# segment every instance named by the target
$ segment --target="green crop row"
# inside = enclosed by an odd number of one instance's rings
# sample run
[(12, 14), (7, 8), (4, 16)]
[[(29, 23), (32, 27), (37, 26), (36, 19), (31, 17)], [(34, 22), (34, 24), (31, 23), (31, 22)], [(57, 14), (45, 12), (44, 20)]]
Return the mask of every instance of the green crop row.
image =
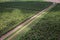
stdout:
[(26, 1), (45, 1), (43, 0), (0, 0), (0, 2), (15, 2)]
[(51, 3), (47, 4), (49, 3), (43, 2), (45, 3), (41, 2), (42, 3), (38, 2), (7, 2), (5, 3), (0, 3), (0, 36), (1, 36), (9, 31), (13, 29), (22, 22), (27, 19), (34, 15), (38, 12), (49, 6)]
[[(18, 39), (18, 40), (59, 40), (60, 39), (60, 4), (58, 4), (55, 7), (48, 12), (48, 14), (45, 15), (42, 19), (39, 20), (39, 22), (37, 22), (36, 24), (35, 23), (34, 24), (32, 24), (33, 26), (31, 27), (31, 30), (28, 31), (28, 32), (25, 33), (24, 35), (22, 34), (22, 36), (21, 35), (19, 35), (20, 33), (13, 38), (12, 38), (12, 40)], [(35, 24), (35, 25), (34, 25)], [(30, 26), (29, 27), (30, 27)]]

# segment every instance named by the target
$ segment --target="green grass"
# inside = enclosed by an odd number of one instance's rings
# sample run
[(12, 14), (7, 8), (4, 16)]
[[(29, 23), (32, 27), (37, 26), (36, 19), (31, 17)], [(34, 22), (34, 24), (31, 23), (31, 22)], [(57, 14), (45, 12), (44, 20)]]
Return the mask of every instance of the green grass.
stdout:
[[(28, 32), (22, 31), (20, 35), (20, 33), (13, 38), (11, 39), (13, 40), (17, 40), (15, 39), (20, 40), (59, 40), (60, 38), (60, 4), (57, 4), (54, 8), (49, 11), (48, 14), (46, 14), (43, 18), (38, 20), (40, 22), (36, 22), (35, 20), (36, 24), (35, 23), (31, 25), (28, 27), (29, 28), (31, 26), (31, 28)], [(25, 28), (26, 31), (28, 29), (26, 28)], [(34, 26), (34, 24), (35, 24), (35, 25)], [(25, 32), (25, 33), (24, 34), (24, 32)], [(22, 35), (21, 36), (21, 34), (22, 34)]]
[(10, 2), (0, 3), (0, 36), (1, 36), (14, 28), (19, 24), (25, 20), (36, 14), (38, 12), (49, 6), (51, 3), (41, 2), (36, 2), (38, 1), (34, 2), (30, 1), (31, 2), (24, 2), (20, 1), (22, 2)]
[(0, 2), (12, 2), (23, 1), (45, 1), (43, 0), (0, 0)]

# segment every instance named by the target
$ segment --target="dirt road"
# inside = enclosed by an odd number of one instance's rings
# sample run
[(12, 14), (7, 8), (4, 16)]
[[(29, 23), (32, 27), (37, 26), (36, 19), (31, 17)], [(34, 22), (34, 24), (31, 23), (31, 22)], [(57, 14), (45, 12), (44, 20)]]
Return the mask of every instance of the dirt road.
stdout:
[[(13, 33), (17, 31), (17, 30), (21, 31), (22, 30), (27, 26), (24, 25), (28, 25), (36, 19), (46, 12), (52, 8), (57, 4), (54, 3), (47, 8), (38, 13), (29, 19), (25, 21), (25, 22), (18, 26), (14, 29), (11, 31), (10, 31), (1, 37), (0, 40), (3, 40), (12, 34), (13, 34), (12, 36), (7, 39), (7, 40), (11, 40), (11, 38), (12, 38), (16, 35), (17, 35), (18, 32), (14, 34)], [(22, 29), (20, 29), (21, 27)], [(23, 27), (24, 28), (22, 28), (22, 27)]]
[(60, 0), (44, 0), (48, 2), (53, 2), (60, 3)]

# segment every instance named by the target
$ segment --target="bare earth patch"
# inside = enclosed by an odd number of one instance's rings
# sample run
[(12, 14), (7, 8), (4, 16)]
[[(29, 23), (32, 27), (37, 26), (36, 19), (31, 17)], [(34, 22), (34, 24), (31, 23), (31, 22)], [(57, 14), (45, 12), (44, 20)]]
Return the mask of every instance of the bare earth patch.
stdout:
[(60, 0), (46, 0), (44, 1), (53, 2), (60, 3)]

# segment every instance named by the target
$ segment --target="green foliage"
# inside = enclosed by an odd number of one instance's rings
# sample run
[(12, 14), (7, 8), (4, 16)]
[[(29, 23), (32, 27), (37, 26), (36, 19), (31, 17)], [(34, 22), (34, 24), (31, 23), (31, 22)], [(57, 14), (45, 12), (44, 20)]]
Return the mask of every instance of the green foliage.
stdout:
[[(17, 36), (21, 38), (18, 38), (18, 40), (59, 40), (60, 38), (60, 9), (59, 11), (60, 7), (60, 4), (57, 4), (56, 8), (55, 6), (52, 10), (51, 9), (47, 15), (46, 15), (41, 19), (40, 20), (40, 21), (33, 26), (32, 27), (30, 31), (28, 31), (25, 35), (21, 36), (23, 37)], [(17, 38), (18, 37), (16, 37), (16, 38)], [(14, 39), (15, 39), (15, 38), (14, 37)]]
[(52, 3), (49, 3), (49, 4), (45, 2), (40, 2), (42, 3), (38, 2), (7, 2), (3, 3), (0, 3), (0, 36), (13, 29), (14, 28), (19, 24), (25, 20), (36, 14), (37, 12), (42, 10), (50, 5)]
[(15, 2), (20, 1), (18, 2), (23, 1), (44, 1), (42, 0), (0, 0), (0, 2)]

